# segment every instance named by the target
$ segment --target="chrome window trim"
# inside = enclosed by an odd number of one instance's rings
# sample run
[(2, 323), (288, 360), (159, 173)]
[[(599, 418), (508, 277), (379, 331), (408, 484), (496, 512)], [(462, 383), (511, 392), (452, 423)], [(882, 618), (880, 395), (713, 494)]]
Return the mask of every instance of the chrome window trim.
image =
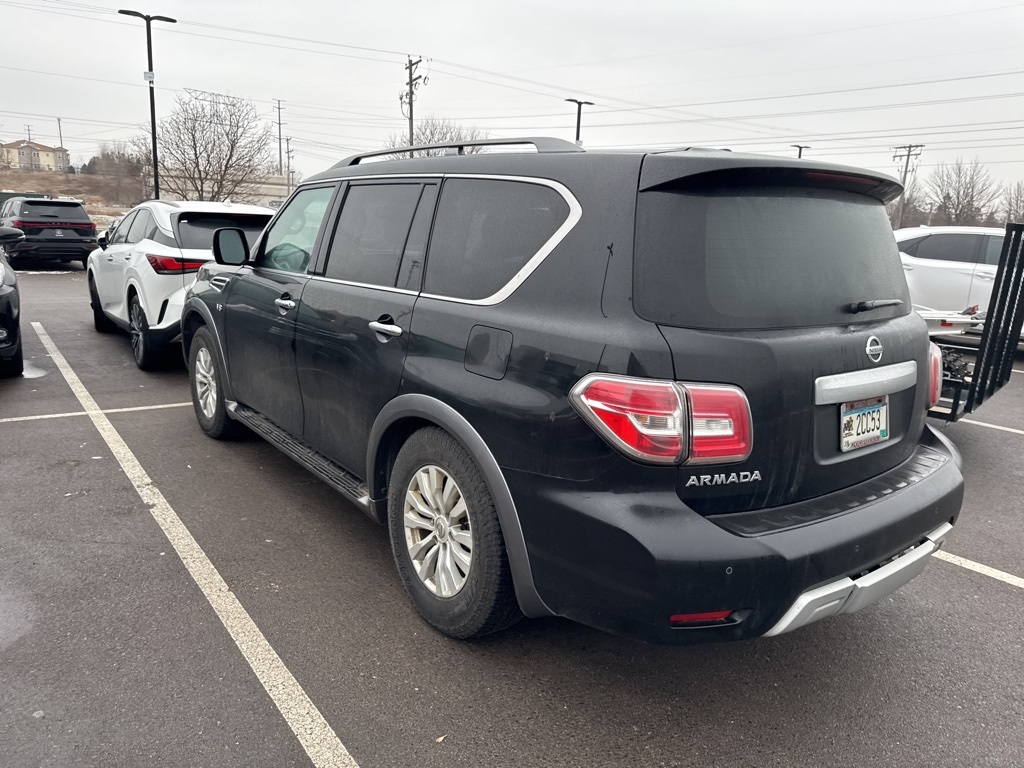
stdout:
[(392, 286), (387, 286), (376, 284), (369, 284), (328, 277), (320, 275), (314, 275), (310, 278), (314, 281), (343, 285), (354, 287), (373, 289), (399, 294), (417, 296), (419, 291), (402, 289)]
[[(481, 299), (465, 299), (422, 292), (420, 297), (436, 299), (468, 305), (485, 306), (495, 305), (505, 300), (526, 280), (575, 226), (582, 217), (582, 207), (574, 196), (566, 186), (554, 180), (531, 177), (485, 174), (446, 174), (444, 178), (486, 179), (538, 184), (552, 189), (561, 195), (569, 207), (569, 214), (564, 222), (541, 247), (505, 285), (492, 295)], [(427, 263), (429, 263), (429, 248), (428, 253)]]
[(569, 206), (569, 213), (564, 222), (541, 247), (508, 282), (492, 295), (481, 299), (466, 299), (437, 294), (404, 290), (393, 287), (370, 285), (319, 276), (313, 278), (345, 285), (374, 288), (397, 293), (410, 293), (421, 297), (468, 305), (485, 306), (496, 305), (511, 296), (561, 242), (582, 218), (582, 207), (570, 190), (560, 182), (537, 177), (492, 174), (450, 173), (446, 174), (389, 174), (376, 176), (352, 176), (338, 177), (337, 181), (357, 182), (363, 180), (386, 179), (392, 180), (399, 179), (414, 182), (418, 179), (484, 179), (535, 184), (547, 187), (557, 192)]

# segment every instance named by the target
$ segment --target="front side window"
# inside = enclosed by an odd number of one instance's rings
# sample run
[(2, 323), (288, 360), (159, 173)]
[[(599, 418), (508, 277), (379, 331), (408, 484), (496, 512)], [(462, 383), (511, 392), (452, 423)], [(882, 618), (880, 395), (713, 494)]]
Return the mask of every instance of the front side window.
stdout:
[(333, 235), (325, 273), (326, 277), (371, 285), (394, 286), (398, 270), (421, 191), (421, 184), (350, 185)]
[(428, 294), (471, 300), (485, 299), (499, 292), (544, 246), (567, 219), (570, 211), (568, 204), (558, 192), (550, 187), (534, 183), (489, 179), (447, 179), (443, 185), (427, 257), (423, 291)]
[(109, 239), (108, 244), (113, 245), (125, 243), (127, 238), (128, 233), (136, 215), (134, 211), (124, 217), (119, 223)]
[(293, 197), (267, 231), (264, 243), (256, 261), (256, 267), (295, 272), (304, 272), (309, 262), (321, 226), (331, 202), (335, 190), (335, 186), (304, 188)]

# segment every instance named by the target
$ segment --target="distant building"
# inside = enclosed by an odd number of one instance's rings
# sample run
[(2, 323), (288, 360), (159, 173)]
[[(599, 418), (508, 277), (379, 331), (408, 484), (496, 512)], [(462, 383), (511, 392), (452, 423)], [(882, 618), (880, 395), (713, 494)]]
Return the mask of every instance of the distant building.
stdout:
[(61, 147), (50, 147), (33, 141), (19, 140), (9, 143), (0, 145), (0, 151), (6, 164), (13, 169), (31, 171), (64, 171), (70, 163), (68, 150)]

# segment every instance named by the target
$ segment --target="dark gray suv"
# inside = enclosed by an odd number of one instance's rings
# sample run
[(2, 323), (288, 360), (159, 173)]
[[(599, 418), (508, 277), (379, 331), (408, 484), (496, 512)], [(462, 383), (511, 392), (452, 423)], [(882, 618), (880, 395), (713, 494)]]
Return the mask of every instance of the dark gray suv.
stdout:
[(896, 180), (855, 168), (718, 151), (593, 153), (554, 139), (525, 139), (535, 152), (464, 154), (466, 144), (446, 147), (447, 156), (389, 159), (355, 156), (302, 183), (253, 245), (237, 230), (217, 231), (214, 264), (202, 267), (185, 302), (182, 330), (198, 423), (217, 439), (244, 423), (389, 528), (397, 570), (417, 610), (433, 627), (465, 639), (501, 629), (521, 616), (559, 615), (611, 632), (656, 642), (685, 643), (779, 634), (832, 614), (851, 613), (885, 596), (918, 574), (953, 527), (963, 498), (958, 453), (925, 419), (941, 385), (940, 358), (912, 307), (884, 205), (901, 191)]

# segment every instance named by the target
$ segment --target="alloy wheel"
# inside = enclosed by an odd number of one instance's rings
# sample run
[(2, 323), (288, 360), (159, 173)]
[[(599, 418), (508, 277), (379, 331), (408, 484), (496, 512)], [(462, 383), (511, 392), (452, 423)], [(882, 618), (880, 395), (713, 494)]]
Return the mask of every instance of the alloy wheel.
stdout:
[(472, 565), (472, 531), (468, 506), (457, 483), (446, 471), (434, 464), (422, 467), (413, 475), (405, 494), (404, 511), (405, 539), (409, 555), (418, 577), (431, 593), (448, 599), (459, 593), (465, 585)]
[(213, 419), (216, 413), (217, 391), (216, 371), (211, 353), (206, 347), (201, 347), (196, 354), (194, 377), (197, 397), (203, 415), (208, 419)]

